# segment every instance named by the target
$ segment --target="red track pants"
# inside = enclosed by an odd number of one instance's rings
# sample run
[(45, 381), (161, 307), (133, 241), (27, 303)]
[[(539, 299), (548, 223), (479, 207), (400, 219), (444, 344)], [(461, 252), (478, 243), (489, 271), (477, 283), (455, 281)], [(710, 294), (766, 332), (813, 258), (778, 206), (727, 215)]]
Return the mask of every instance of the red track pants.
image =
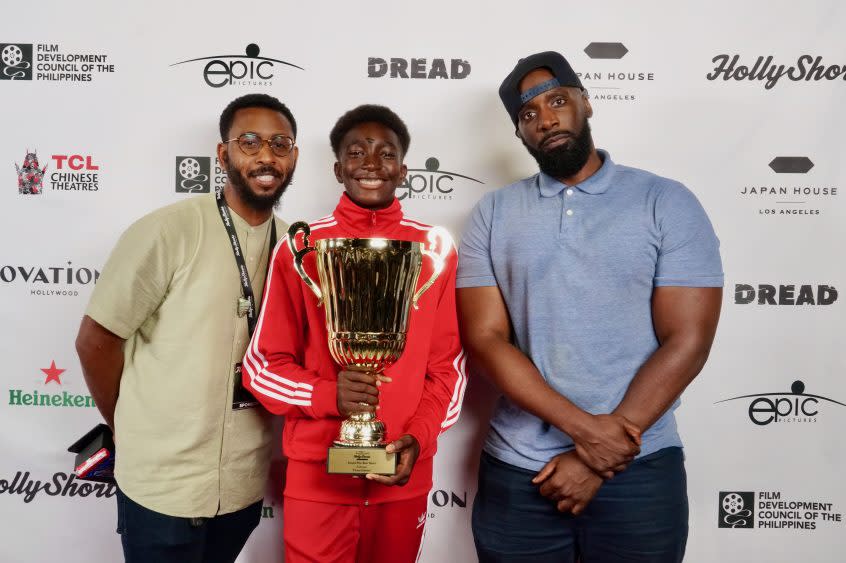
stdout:
[(285, 563), (415, 563), (421, 549), (427, 509), (427, 495), (411, 499), (370, 505), (345, 505), (298, 500), (286, 497), (284, 501), (284, 525)]

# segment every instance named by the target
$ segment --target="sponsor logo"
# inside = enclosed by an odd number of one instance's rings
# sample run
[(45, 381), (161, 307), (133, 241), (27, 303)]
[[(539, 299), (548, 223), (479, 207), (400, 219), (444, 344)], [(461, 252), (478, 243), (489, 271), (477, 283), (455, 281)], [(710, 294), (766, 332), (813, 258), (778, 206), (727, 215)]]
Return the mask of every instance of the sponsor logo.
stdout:
[(828, 184), (820, 184), (802, 179), (792, 179), (797, 175), (807, 174), (815, 167), (815, 163), (808, 156), (776, 156), (769, 163), (770, 173), (779, 175), (777, 180), (746, 183), (737, 190), (738, 197), (751, 203), (757, 211), (758, 215), (772, 217), (818, 216), (825, 210), (825, 206), (839, 195), (839, 187)]
[(92, 397), (86, 394), (79, 394), (63, 390), (59, 391), (55, 386), (63, 386), (62, 378), (67, 369), (58, 367), (53, 359), (48, 368), (38, 368), (44, 377), (42, 390), (26, 390), (22, 388), (8, 388), (8, 405), (16, 407), (45, 407), (68, 408), (92, 408), (96, 407)]
[(465, 79), (471, 72), (471, 65), (467, 60), (454, 58), (449, 60), (441, 58), (436, 58), (429, 60), (425, 58), (393, 58), (369, 57), (367, 67), (367, 77), (373, 78), (430, 79)]
[(54, 162), (55, 171), (50, 176), (51, 190), (74, 191), (99, 191), (99, 165), (95, 164), (92, 155), (70, 154), (56, 154), (51, 157)]
[(176, 156), (176, 192), (181, 193), (209, 193), (211, 184), (210, 177), (210, 157), (192, 156)]
[(225, 186), (227, 176), (216, 157), (204, 156), (177, 156), (175, 160), (175, 192), (180, 193), (208, 193), (214, 189)]
[(630, 54), (629, 48), (621, 42), (591, 42), (583, 50), (589, 61), (580, 63), (579, 68), (583, 72), (576, 72), (583, 85), (590, 93), (590, 101), (627, 102), (634, 102), (647, 92), (648, 85), (655, 81), (655, 72), (643, 66), (642, 60)]
[(43, 179), (47, 169), (47, 164), (41, 169), (38, 159), (36, 151), (30, 152), (28, 148), (22, 166), (18, 166), (16, 161), (15, 166), (18, 178), (18, 189), (20, 194), (35, 195), (43, 193)]
[(463, 174), (441, 170), (439, 160), (433, 156), (426, 160), (423, 168), (409, 168), (404, 183), (397, 188), (397, 199), (402, 200), (406, 199), (449, 200), (453, 199), (453, 193), (456, 188), (456, 182), (469, 181), (484, 185), (484, 182)]
[(273, 85), (277, 65), (281, 65), (305, 70), (297, 65), (283, 60), (260, 56), (260, 47), (254, 42), (245, 47), (245, 54), (222, 55), (194, 58), (181, 61), (171, 64), (170, 67), (197, 62), (203, 63), (202, 77), (206, 85), (215, 88), (231, 86), (267, 87)]
[[(458, 509), (466, 509), (467, 505), (467, 491), (458, 492), (451, 490), (440, 490), (433, 490), (430, 494), (430, 504), (436, 508), (441, 510)], [(436, 517), (438, 511), (431, 511), (426, 516), (431, 519)]]
[(0, 44), (0, 80), (31, 80), (33, 63), (32, 56), (32, 44)]
[(741, 64), (741, 55), (719, 54), (710, 61), (716, 66), (705, 77), (710, 81), (720, 80), (751, 81), (763, 83), (764, 89), (769, 90), (773, 88), (784, 78), (794, 82), (805, 82), (826, 80), (831, 81), (835, 80), (846, 81), (846, 65), (834, 64), (830, 65), (824, 64), (822, 56), (802, 55), (793, 64), (787, 65), (778, 63), (773, 56), (758, 56), (752, 65)]
[[(18, 190), (20, 194), (43, 194), (45, 186), (45, 179), (51, 191), (60, 191), (67, 192), (72, 191), (93, 192), (99, 190), (99, 178), (100, 168), (93, 155), (70, 152), (51, 155), (51, 165), (46, 164), (41, 168), (36, 151), (30, 152), (28, 148), (22, 165), (15, 164), (18, 182)], [(48, 168), (53, 171), (47, 175)]]
[(46, 297), (79, 297), (78, 287), (96, 284), (100, 274), (97, 269), (82, 267), (74, 267), (72, 262), (68, 261), (66, 266), (1, 265), (0, 266), (0, 286), (22, 286), (29, 290), (31, 296)]
[(42, 493), (48, 496), (77, 497), (110, 498), (116, 494), (116, 485), (111, 483), (102, 483), (78, 482), (73, 473), (56, 472), (49, 480), (34, 479), (30, 471), (17, 471), (13, 477), (0, 479), (0, 495), (6, 494), (19, 499), (28, 504), (34, 501)]
[(56, 44), (36, 44), (33, 50), (33, 44), (17, 43), (0, 43), (0, 80), (31, 80), (57, 82), (91, 82), (96, 75), (114, 73), (116, 68), (108, 60), (108, 55), (100, 53), (80, 52), (69, 51)]
[(748, 529), (761, 528), (807, 530), (816, 530), (819, 524), (838, 525), (843, 522), (842, 514), (834, 510), (834, 504), (816, 499), (803, 500), (787, 499), (782, 491), (753, 492), (749, 491), (727, 491), (718, 493), (718, 528)]
[(755, 285), (742, 283), (735, 283), (735, 304), (742, 305), (756, 304), (762, 305), (797, 306), (807, 306), (811, 305), (824, 306), (832, 305), (838, 298), (838, 291), (833, 285), (796, 285), (792, 284), (784, 285), (762, 284)]
[(748, 403), (747, 414), (751, 422), (759, 426), (765, 426), (775, 423), (783, 424), (788, 423), (815, 423), (829, 404), (837, 405), (846, 407), (845, 403), (819, 395), (805, 393), (805, 383), (798, 380), (793, 382), (789, 392), (773, 392), (744, 395), (718, 401), (714, 404), (740, 400)]

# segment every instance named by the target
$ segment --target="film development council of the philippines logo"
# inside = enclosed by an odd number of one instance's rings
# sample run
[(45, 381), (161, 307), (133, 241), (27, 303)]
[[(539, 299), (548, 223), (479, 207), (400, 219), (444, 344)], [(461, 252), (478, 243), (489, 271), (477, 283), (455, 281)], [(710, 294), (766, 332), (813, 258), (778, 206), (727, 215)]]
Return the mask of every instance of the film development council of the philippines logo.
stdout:
[(176, 184), (175, 188), (177, 193), (209, 193), (211, 184), (210, 177), (210, 157), (194, 156), (176, 156)]
[(2, 69), (0, 69), (0, 80), (32, 80), (32, 44), (0, 44), (0, 64), (2, 64)]
[(206, 84), (214, 88), (219, 88), (229, 85), (234, 85), (256, 87), (265, 87), (273, 85), (275, 63), (303, 70), (300, 66), (283, 60), (259, 56), (260, 48), (255, 42), (246, 46), (244, 55), (220, 55), (195, 58), (173, 63), (170, 67), (201, 61), (208, 61), (203, 68), (203, 77)]
[(20, 194), (33, 195), (43, 194), (43, 181), (47, 168), (46, 163), (41, 169), (36, 151), (30, 152), (27, 148), (25, 157), (22, 166), (18, 166), (17, 161), (15, 164), (18, 180), (18, 188)]
[(754, 528), (754, 512), (755, 492), (719, 492), (719, 513), (718, 528)]

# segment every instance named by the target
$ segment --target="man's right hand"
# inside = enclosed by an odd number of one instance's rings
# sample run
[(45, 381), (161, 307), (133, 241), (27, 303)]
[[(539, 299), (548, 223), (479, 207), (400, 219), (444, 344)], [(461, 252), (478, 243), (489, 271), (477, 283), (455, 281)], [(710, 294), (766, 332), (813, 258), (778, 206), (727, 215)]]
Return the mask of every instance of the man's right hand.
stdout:
[(378, 404), (379, 394), (376, 375), (360, 372), (342, 370), (338, 373), (337, 392), (337, 405), (339, 413), (343, 416), (348, 416), (355, 413), (374, 412)]
[(575, 443), (575, 448), (581, 460), (595, 472), (605, 478), (611, 478), (616, 473), (622, 472), (640, 451), (641, 437), (641, 431), (639, 427), (621, 415), (615, 414), (604, 414), (600, 415), (589, 415), (587, 420), (572, 437)]

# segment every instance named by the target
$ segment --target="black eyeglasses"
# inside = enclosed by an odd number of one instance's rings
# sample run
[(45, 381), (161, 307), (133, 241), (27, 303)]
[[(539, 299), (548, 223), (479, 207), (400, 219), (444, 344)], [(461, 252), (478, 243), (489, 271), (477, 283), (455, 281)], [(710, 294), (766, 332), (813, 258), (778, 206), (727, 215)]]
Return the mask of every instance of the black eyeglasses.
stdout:
[(267, 139), (265, 139), (254, 133), (244, 133), (238, 137), (224, 141), (226, 143), (233, 141), (237, 141), (238, 146), (244, 154), (251, 156), (258, 154), (261, 150), (266, 141), (274, 155), (281, 157), (288, 155), (292, 150), (295, 144), (294, 140), (287, 136), (279, 134)]

